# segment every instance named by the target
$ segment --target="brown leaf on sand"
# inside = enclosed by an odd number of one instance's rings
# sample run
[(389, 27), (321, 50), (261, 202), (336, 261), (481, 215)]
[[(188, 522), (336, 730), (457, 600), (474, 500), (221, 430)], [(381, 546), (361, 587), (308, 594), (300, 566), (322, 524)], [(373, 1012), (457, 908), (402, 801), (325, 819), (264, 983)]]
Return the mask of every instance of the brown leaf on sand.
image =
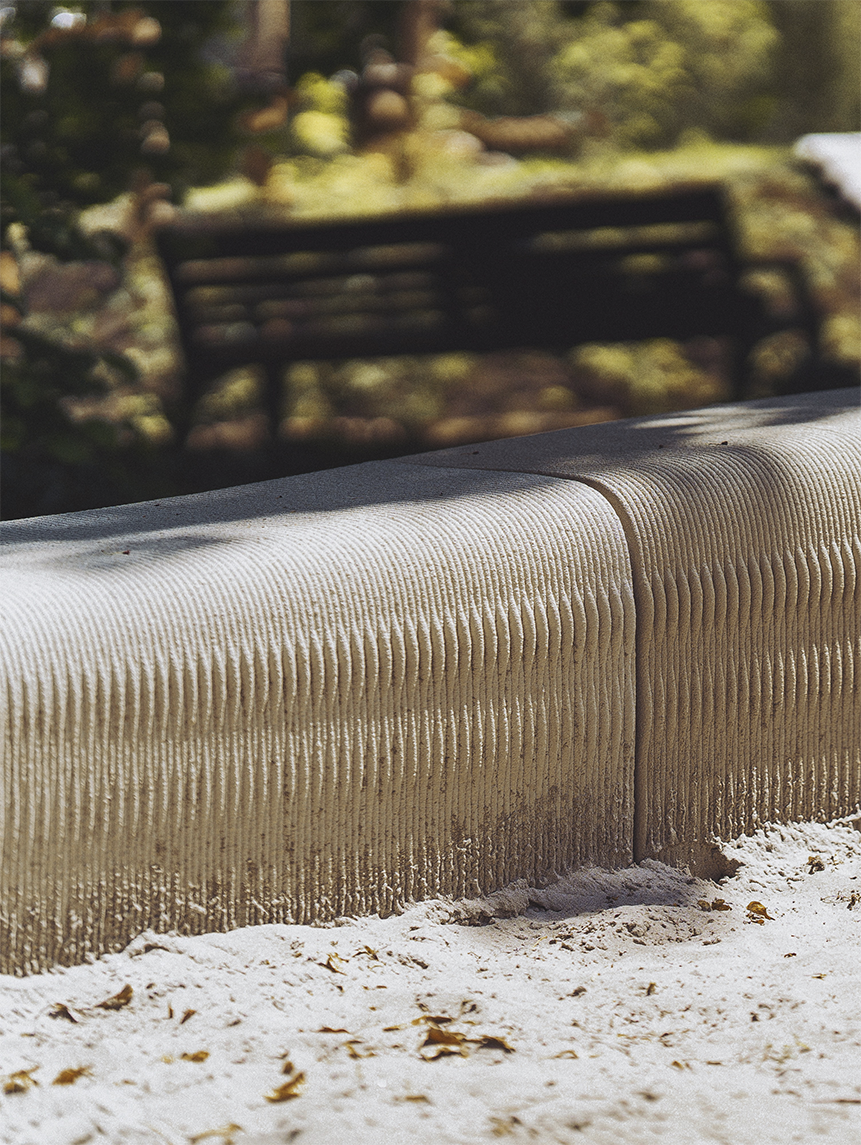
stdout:
[(731, 905), (721, 898), (716, 898), (710, 902), (702, 899), (698, 900), (698, 906), (705, 911), (728, 911), (732, 909)]
[(74, 1016), (66, 1005), (61, 1003), (56, 1003), (52, 1009), (48, 1012), (48, 1017), (56, 1019), (64, 1019), (76, 1024), (79, 1022)]
[(60, 1085), (64, 1086), (73, 1084), (81, 1077), (90, 1075), (91, 1069), (90, 1065), (85, 1067), (71, 1068), (63, 1070), (52, 1080), (52, 1085)]
[(465, 1035), (452, 1031), (445, 1030), (432, 1026), (427, 1031), (425, 1039), (419, 1048), (420, 1056), (429, 1061), (448, 1055), (468, 1056), (464, 1043), (468, 1040)]
[(511, 1053), (515, 1052), (513, 1047), (507, 1043), (504, 1038), (492, 1035), (483, 1035), (478, 1038), (468, 1040), (472, 1043), (476, 1044), (478, 1048), (499, 1049), (506, 1053)]
[(115, 995), (97, 1004), (97, 1008), (100, 1008), (109, 1011), (119, 1010), (129, 1004), (133, 995), (133, 990), (131, 986), (127, 984)]
[(344, 962), (336, 953), (332, 952), (328, 956), (324, 962), (318, 964), (334, 973), (345, 973), (343, 968)]
[(7, 1094), (22, 1093), (39, 1084), (31, 1075), (38, 1069), (38, 1066), (28, 1069), (15, 1071), (11, 1073), (3, 1086), (3, 1092)]
[(187, 1009), (180, 1020), (179, 1025), (186, 1023), (191, 1017), (197, 1013), (197, 1011), (193, 1009)]
[(350, 1032), (345, 1028), (336, 1028), (328, 1026), (322, 1026), (315, 1032), (320, 1033), (345, 1033)]
[(233, 1145), (234, 1134), (238, 1132), (244, 1132), (241, 1126), (232, 1123), (223, 1127), (214, 1129), (208, 1130), (189, 1138), (190, 1145), (198, 1145), (198, 1143), (208, 1139), (220, 1138), (224, 1145)]
[(371, 1050), (364, 1052), (357, 1048), (363, 1043), (358, 1039), (353, 1039), (345, 1043), (346, 1048), (350, 1057), (356, 1059), (366, 1058), (376, 1056), (375, 1052)]
[(209, 1056), (209, 1051), (204, 1050), (200, 1050), (190, 1053), (182, 1053), (180, 1056), (181, 1060), (192, 1062), (204, 1062)]
[(769, 915), (766, 906), (755, 900), (747, 903), (747, 920), (762, 925), (766, 919), (773, 920), (773, 916)]
[(291, 1079), (274, 1089), (272, 1093), (264, 1095), (267, 1101), (273, 1103), (279, 1103), (288, 1101), (301, 1096), (301, 1089), (305, 1082), (305, 1076), (304, 1072), (297, 1072)]

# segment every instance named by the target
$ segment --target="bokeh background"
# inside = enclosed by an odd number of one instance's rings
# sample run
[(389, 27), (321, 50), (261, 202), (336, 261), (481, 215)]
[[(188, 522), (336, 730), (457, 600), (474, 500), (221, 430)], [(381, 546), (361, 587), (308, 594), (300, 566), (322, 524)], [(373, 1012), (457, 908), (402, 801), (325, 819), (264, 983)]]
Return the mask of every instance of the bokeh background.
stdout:
[[(822, 323), (821, 386), (857, 383), (861, 352), (858, 215), (792, 152), (797, 139), (809, 133), (859, 131), (860, 0), (150, 0), (93, 0), (79, 5), (20, 0), (0, 7), (2, 127), (2, 511), (6, 519), (122, 503), (466, 442), (708, 404), (730, 397), (725, 352), (708, 340), (577, 346), (562, 356), (533, 351), (288, 364), (283, 373), (283, 411), (273, 439), (261, 408), (261, 375), (252, 367), (219, 378), (197, 407), (191, 435), (180, 442), (174, 414), (183, 386), (183, 365), (168, 291), (152, 237), (179, 212), (218, 213), (233, 220), (351, 217), (588, 190), (649, 189), (705, 178), (721, 180), (729, 191), (742, 248), (750, 258), (793, 257), (803, 268)], [(795, 385), (806, 347), (789, 330), (758, 346), (749, 396), (785, 393)], [(765, 278), (757, 287), (779, 294), (786, 284)]]

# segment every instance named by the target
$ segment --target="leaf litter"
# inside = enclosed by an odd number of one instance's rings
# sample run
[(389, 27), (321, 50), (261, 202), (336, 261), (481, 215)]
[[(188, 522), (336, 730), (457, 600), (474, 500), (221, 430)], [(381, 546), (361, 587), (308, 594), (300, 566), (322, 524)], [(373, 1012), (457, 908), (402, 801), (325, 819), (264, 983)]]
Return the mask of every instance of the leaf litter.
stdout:
[[(424, 902), (392, 916), (337, 921), (338, 945), (351, 959), (332, 951), (332, 926), (267, 925), (193, 937), (144, 933), (122, 953), (25, 979), (0, 978), (0, 1142), (4, 1145), (65, 1145), (88, 1136), (118, 1145), (159, 1134), (167, 1140), (258, 1145), (295, 1138), (299, 1145), (378, 1145), (381, 1141), (471, 1145), (503, 1133), (519, 1140), (681, 1144), (709, 1138), (716, 1121), (732, 1145), (769, 1145), (802, 1138), (842, 1145), (861, 1139), (861, 909), (861, 834), (847, 825), (806, 824), (767, 828), (722, 846), (727, 858), (743, 865), (717, 885), (649, 860), (619, 872), (586, 867), (538, 889), (518, 882), (483, 899)], [(195, 1033), (205, 1050), (182, 1044), (181, 1020), (164, 1021), (167, 999)], [(419, 934), (424, 967), (410, 956)], [(91, 1029), (99, 1011), (114, 1016)], [(36, 1078), (70, 1080), (39, 1086)]]

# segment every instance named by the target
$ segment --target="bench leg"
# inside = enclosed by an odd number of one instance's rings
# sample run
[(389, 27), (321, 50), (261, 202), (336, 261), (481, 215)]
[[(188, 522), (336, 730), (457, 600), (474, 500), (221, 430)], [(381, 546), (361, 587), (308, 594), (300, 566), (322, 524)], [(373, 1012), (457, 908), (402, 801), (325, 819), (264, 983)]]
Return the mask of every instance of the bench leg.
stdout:
[(280, 363), (272, 363), (265, 366), (265, 387), (263, 396), (264, 408), (266, 415), (270, 438), (273, 443), (277, 443), (279, 436), (279, 428), (283, 416), (284, 398), (284, 388), (283, 383), (284, 365)]

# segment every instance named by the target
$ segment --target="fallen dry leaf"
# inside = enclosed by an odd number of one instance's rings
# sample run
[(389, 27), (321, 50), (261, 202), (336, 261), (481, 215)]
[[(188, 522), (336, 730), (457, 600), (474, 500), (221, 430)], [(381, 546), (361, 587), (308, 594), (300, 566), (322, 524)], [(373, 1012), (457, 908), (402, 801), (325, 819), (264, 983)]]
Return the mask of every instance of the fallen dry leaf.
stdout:
[(762, 925), (766, 919), (773, 920), (773, 916), (769, 915), (766, 906), (755, 900), (747, 903), (747, 917), (748, 921), (755, 922)]
[(516, 1128), (524, 1124), (514, 1115), (509, 1115), (508, 1117), (502, 1118), (495, 1116), (490, 1116), (490, 1122), (492, 1127), (491, 1132), (494, 1137), (513, 1136)]
[(189, 1138), (190, 1145), (197, 1145), (198, 1142), (217, 1137), (222, 1139), (224, 1145), (233, 1145), (233, 1135), (238, 1132), (244, 1132), (241, 1126), (232, 1123), (223, 1127), (205, 1131), (201, 1133)]
[(716, 898), (710, 902), (702, 899), (698, 900), (698, 906), (705, 911), (728, 911), (732, 909), (731, 905), (721, 898)]
[[(320, 1033), (345, 1033), (350, 1032), (345, 1028), (336, 1028), (328, 1026), (322, 1026), (315, 1032)], [(392, 1028), (397, 1028), (395, 1027), (389, 1027)]]
[(90, 1075), (92, 1066), (84, 1066), (86, 1067), (71, 1068), (63, 1070), (53, 1079), (51, 1085), (69, 1085), (73, 1084), (81, 1077)]
[(198, 1012), (194, 1009), (187, 1009), (180, 1020), (179, 1025), (186, 1023), (191, 1017)]
[(266, 1100), (272, 1103), (277, 1103), (289, 1101), (300, 1096), (301, 1089), (305, 1082), (305, 1076), (304, 1072), (299, 1072), (294, 1075), (294, 1077), (274, 1089), (272, 1093), (264, 1095)]
[(192, 1062), (203, 1062), (210, 1056), (208, 1051), (204, 1050), (200, 1050), (192, 1053), (182, 1053), (180, 1056), (181, 1060)]
[(15, 1071), (9, 1075), (8, 1079), (3, 1086), (3, 1092), (7, 1094), (22, 1093), (39, 1084), (31, 1075), (40, 1067), (36, 1066), (29, 1069)]
[(508, 1044), (504, 1038), (492, 1035), (484, 1035), (478, 1038), (466, 1039), (470, 1042), (476, 1044), (478, 1048), (499, 1049), (506, 1053), (511, 1053), (515, 1052), (513, 1047)]
[(336, 953), (332, 952), (328, 956), (324, 962), (318, 964), (334, 973), (344, 974), (346, 972), (343, 970), (344, 962)]
[(578, 1059), (578, 1055), (575, 1050), (571, 1049), (567, 1049), (558, 1053), (552, 1056), (555, 1058), (563, 1058)]
[(70, 1011), (66, 1004), (56, 1003), (50, 1012), (49, 1010), (48, 1017), (57, 1019), (61, 1018), (77, 1024), (78, 1020)]
[(450, 1055), (468, 1056), (465, 1046), (466, 1039), (465, 1035), (452, 1031), (444, 1030), (432, 1025), (428, 1030), (424, 1041), (419, 1048), (420, 1055), (426, 1060), (435, 1060), (440, 1057)]
[(355, 1047), (362, 1044), (359, 1039), (354, 1039), (345, 1043), (346, 1048), (350, 1057), (354, 1059), (361, 1059), (376, 1056), (375, 1052), (371, 1050), (367, 1050), (367, 1052), (362, 1052)]
[(395, 1097), (394, 1100), (399, 1102), (422, 1103), (432, 1104), (429, 1098), (424, 1094), (407, 1094)]
[(115, 995), (97, 1004), (97, 1007), (109, 1011), (113, 1011), (121, 1009), (130, 1003), (133, 995), (133, 990), (131, 986), (127, 984)]

